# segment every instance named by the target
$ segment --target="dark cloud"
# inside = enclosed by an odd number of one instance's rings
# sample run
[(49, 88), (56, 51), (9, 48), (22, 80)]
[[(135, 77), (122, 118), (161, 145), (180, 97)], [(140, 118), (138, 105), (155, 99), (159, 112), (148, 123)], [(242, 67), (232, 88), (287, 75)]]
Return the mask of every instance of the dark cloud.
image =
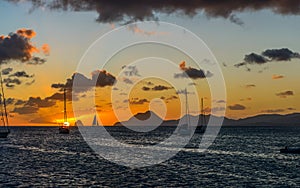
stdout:
[(188, 77), (193, 79), (202, 78), (206, 78), (204, 71), (200, 69), (199, 70), (194, 68), (188, 68), (182, 73), (178, 73), (174, 74), (174, 78), (188, 78)]
[(234, 14), (231, 14), (229, 17), (229, 19), (231, 22), (241, 26), (245, 25), (244, 24), (244, 22)]
[(283, 109), (285, 108), (273, 109), (262, 110), (261, 112), (266, 113), (280, 113), (293, 110), (297, 110), (294, 108), (288, 107), (290, 108), (287, 108)]
[(189, 92), (185, 89), (181, 90), (177, 90), (176, 93), (177, 94), (195, 94), (193, 92)]
[[(57, 100), (63, 100), (63, 94), (54, 94), (51, 96), (43, 99), (40, 97), (29, 97), (28, 100), (22, 100), (20, 99), (16, 101), (14, 105), (18, 106), (22, 106), (20, 107), (15, 107), (13, 111), (11, 112), (22, 114), (32, 114), (38, 112), (39, 109), (42, 108), (47, 108), (55, 106)], [(14, 102), (15, 100), (11, 101)]]
[[(154, 86), (150, 88), (151, 87), (144, 86), (143, 85), (142, 90), (147, 91), (153, 90), (154, 91), (161, 91), (165, 90), (172, 89), (172, 87), (168, 87), (163, 85), (158, 85)], [(151, 85), (153, 85), (152, 82)]]
[(46, 97), (46, 100), (54, 100), (63, 101), (64, 99), (64, 94), (62, 93), (54, 93), (54, 94), (48, 97)]
[(294, 94), (294, 92), (289, 90), (287, 91), (285, 91), (277, 93), (275, 95), (280, 97), (281, 98), (285, 98), (289, 96), (293, 96)]
[(28, 74), (24, 71), (18, 71), (14, 73), (9, 75), (11, 77), (22, 77), (27, 78), (31, 78), (35, 75), (30, 75)]
[(276, 61), (289, 61), (294, 58), (300, 58), (300, 54), (296, 52), (294, 52), (287, 48), (283, 48), (279, 49), (268, 49), (262, 52), (260, 55), (255, 53), (251, 53), (247, 55), (245, 55), (244, 60), (243, 62), (235, 64), (234, 66), (237, 67), (246, 66), (247, 70), (250, 71), (251, 69), (246, 65), (256, 65), (254, 64), (261, 65), (269, 62)]
[(125, 82), (127, 84), (133, 84), (133, 81), (128, 78), (123, 78), (123, 82)]
[(149, 103), (150, 102), (146, 99), (137, 99), (129, 101), (131, 103), (129, 104), (137, 105), (141, 105), (145, 103)]
[(24, 106), (22, 107), (18, 107), (14, 108), (13, 112), (12, 110), (13, 113), (24, 114), (30, 114), (37, 113), (38, 109), (39, 110), (37, 107), (31, 106)]
[(246, 98), (243, 98), (239, 100), (241, 101), (251, 101), (253, 99), (250, 97)]
[(158, 86), (155, 86), (151, 89), (155, 91), (160, 91), (165, 90), (172, 89), (172, 87), (169, 87), (161, 85), (156, 85)]
[(201, 69), (197, 69), (189, 67), (186, 67), (186, 62), (184, 61), (179, 64), (179, 68), (184, 72), (180, 73), (176, 73), (174, 74), (174, 78), (187, 78), (198, 79), (207, 78), (213, 76), (213, 74), (209, 71), (208, 70), (205, 74), (205, 71)]
[(248, 84), (243, 87), (248, 88), (253, 88), (257, 86), (254, 84)]
[(26, 103), (26, 101), (20, 99), (16, 101), (15, 105), (22, 105)]
[(5, 78), (4, 80), (3, 78), (3, 83), (5, 83), (5, 86), (8, 88), (14, 88), (15, 86), (16, 85), (20, 85), (22, 83), (20, 79), (16, 78), (13, 79), (9, 78)]
[(288, 110), (297, 110), (294, 108), (290, 107), (288, 108), (286, 109)]
[[(29, 0), (32, 4), (32, 10), (42, 7), (43, 8), (47, 8), (51, 10), (61, 10), (68, 11), (66, 10), (79, 11), (96, 11), (99, 15), (96, 21), (103, 23), (120, 22), (124, 23), (128, 22), (148, 20), (157, 20), (157, 14), (160, 13), (181, 15), (183, 14), (192, 17), (199, 12), (203, 12), (207, 17), (222, 17), (240, 25), (244, 23), (234, 15), (237, 13), (244, 12), (258, 11), (266, 9), (270, 10), (277, 14), (288, 15), (300, 15), (300, 2), (296, 0), (263, 0), (244, 1), (228, 0), (209, 0), (211, 1), (203, 0), (188, 0), (184, 1), (180, 0), (163, 0), (159, 1), (149, 0), (126, 0), (128, 1), (118, 0), (111, 1), (103, 0), (84, 0), (80, 1), (76, 0), (69, 1), (63, 0), (53, 0), (45, 1)], [(14, 3), (19, 2), (23, 2), (23, 0), (6, 0)]]
[(96, 86), (99, 87), (111, 86), (115, 84), (116, 78), (112, 75), (106, 71), (104, 70), (97, 70), (92, 72), (92, 80), (95, 84), (96, 82)]
[[(8, 105), (14, 104), (15, 99), (13, 98), (7, 98), (5, 101), (7, 106)], [(1, 99), (0, 98), (0, 100), (1, 100)]]
[[(0, 36), (0, 64), (4, 63), (8, 63), (12, 61), (16, 61), (30, 64), (33, 62), (37, 63), (35, 64), (40, 64), (42, 58), (36, 57), (32, 55), (35, 53), (39, 53), (39, 49), (31, 43), (31, 38), (35, 36), (36, 34), (33, 30), (29, 29), (20, 29), (15, 33), (11, 33), (7, 36)], [(45, 61), (44, 59), (43, 62)]]
[(140, 76), (140, 75), (137, 68), (135, 67), (137, 66), (129, 66), (125, 65), (121, 67), (123, 68), (121, 69), (124, 69), (124, 72), (125, 76), (130, 76), (128, 77), (135, 76)]
[(240, 104), (236, 104), (228, 106), (229, 109), (232, 110), (245, 110), (246, 108), (246, 107)]
[(293, 58), (300, 58), (300, 54), (292, 51), (286, 48), (281, 48), (283, 49), (269, 49), (262, 52), (262, 55), (267, 57), (270, 58), (271, 61), (289, 61)]
[(42, 108), (51, 107), (55, 105), (56, 103), (57, 102), (46, 99), (42, 99), (39, 97), (30, 97), (26, 103), (25, 102), (25, 106), (29, 106), (33, 107)]
[(265, 113), (277, 113), (284, 112), (287, 110), (285, 109), (266, 109), (268, 110), (263, 110), (260, 112)]
[(178, 99), (178, 97), (174, 95), (171, 96), (165, 99), (167, 100), (171, 100)]
[(145, 83), (147, 84), (146, 85), (150, 86), (154, 85), (154, 83), (150, 81), (149, 81)]
[[(71, 78), (68, 78), (65, 84), (60, 83), (52, 84), (51, 87), (54, 88), (59, 89), (59, 91), (63, 91), (64, 88), (75, 92), (83, 92), (87, 91), (93, 87), (95, 86), (100, 87), (111, 86), (115, 83), (116, 79), (114, 76), (104, 70), (98, 70), (92, 72), (92, 79), (87, 78), (87, 77), (80, 73), (74, 73)], [(73, 83), (76, 78), (76, 85), (73, 89)]]
[(144, 86), (143, 85), (142, 90), (147, 91), (149, 91), (151, 88)]
[[(61, 101), (65, 100), (64, 99), (64, 94), (62, 93), (55, 93), (50, 96), (45, 98), (45, 100)], [(66, 97), (67, 101), (75, 101), (79, 100), (78, 96), (76, 95), (73, 96), (71, 92), (66, 92)], [(84, 97), (87, 95), (82, 95), (79, 97)]]
[[(20, 85), (24, 82), (20, 79), (22, 78), (29, 79), (34, 77), (34, 75), (30, 75), (28, 74), (24, 71), (18, 71), (14, 73), (10, 74), (10, 73), (12, 70), (12, 68), (5, 68), (7, 69), (3, 69), (2, 72), (3, 75), (7, 75), (9, 76), (5, 78), (4, 77), (3, 82), (7, 88), (13, 88), (17, 85)], [(27, 85), (30, 85), (35, 82), (33, 81), (35, 80), (28, 82), (24, 83)]]
[[(76, 92), (84, 92), (92, 88), (93, 84), (91, 79), (87, 78), (87, 77), (80, 73), (75, 73), (70, 77), (72, 78), (68, 78), (65, 84), (60, 83), (56, 84), (52, 84), (51, 87), (53, 88), (57, 88), (61, 90), (59, 91), (63, 91), (65, 89), (70, 90)], [(77, 87), (73, 88), (73, 83), (75, 78), (76, 80), (76, 86)]]
[(27, 64), (34, 65), (40, 65), (45, 63), (46, 61), (46, 59), (44, 58), (36, 57), (32, 57), (27, 63)]
[(7, 68), (6, 68), (2, 70), (2, 75), (9, 75), (12, 70), (13, 72), (13, 68), (9, 68), (11, 67)]
[(263, 64), (267, 62), (267, 59), (260, 55), (253, 53), (252, 53), (248, 55), (245, 55), (244, 60), (245, 63), (250, 64)]
[(226, 101), (224, 100), (217, 100), (216, 103), (226, 103)]
[(56, 89), (60, 89), (65, 87), (67, 85), (64, 84), (59, 83), (55, 84), (52, 84), (51, 87)]

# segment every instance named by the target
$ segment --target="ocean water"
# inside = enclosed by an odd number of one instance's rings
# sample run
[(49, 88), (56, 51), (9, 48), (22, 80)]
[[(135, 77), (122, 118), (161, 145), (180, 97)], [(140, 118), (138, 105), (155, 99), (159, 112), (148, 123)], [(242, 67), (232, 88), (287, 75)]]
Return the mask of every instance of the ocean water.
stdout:
[[(286, 154), (280, 154), (279, 149), (285, 146), (300, 142), (300, 126), (273, 127), (269, 126), (251, 127), (223, 127), (215, 141), (206, 152), (202, 153), (195, 149), (185, 148), (169, 160), (157, 165), (135, 169), (117, 165), (98, 156), (86, 143), (77, 129), (72, 129), (70, 135), (58, 134), (58, 127), (13, 127), (8, 139), (0, 139), (0, 183), (1, 187), (17, 186), (21, 187), (34, 186), (52, 187), (67, 186), (122, 187), (153, 187), (157, 186), (182, 187), (255, 187), (259, 186), (270, 187), (300, 187), (300, 155)], [(110, 127), (109, 131), (116, 139), (129, 144), (137, 144), (152, 145), (163, 140), (171, 134), (173, 129), (164, 127), (150, 133), (141, 133), (137, 134), (118, 127)], [(201, 138), (201, 134), (196, 134), (188, 145), (196, 147)]]

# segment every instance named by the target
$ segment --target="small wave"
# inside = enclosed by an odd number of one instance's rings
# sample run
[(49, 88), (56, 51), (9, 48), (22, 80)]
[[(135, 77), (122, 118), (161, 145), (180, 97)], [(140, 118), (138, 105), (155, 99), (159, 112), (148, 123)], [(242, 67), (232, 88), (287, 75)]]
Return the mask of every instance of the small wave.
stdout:
[(47, 149), (31, 146), (19, 145), (7, 144), (6, 144), (2, 146), (4, 146), (4, 147), (20, 149), (21, 150), (27, 150), (31, 151), (52, 154), (50, 153), (54, 154), (56, 153), (70, 155), (76, 155), (80, 154), (81, 155), (85, 153), (71, 152), (72, 151), (58, 150)]
[(210, 154), (226, 155), (235, 156), (252, 157), (260, 158), (273, 159), (276, 157), (278, 159), (285, 159), (283, 160), (290, 159), (295, 159), (295, 157), (291, 155), (283, 155), (279, 153), (253, 153), (249, 152), (249, 153), (238, 151), (233, 151), (215, 150), (211, 150), (209, 149), (205, 151)]

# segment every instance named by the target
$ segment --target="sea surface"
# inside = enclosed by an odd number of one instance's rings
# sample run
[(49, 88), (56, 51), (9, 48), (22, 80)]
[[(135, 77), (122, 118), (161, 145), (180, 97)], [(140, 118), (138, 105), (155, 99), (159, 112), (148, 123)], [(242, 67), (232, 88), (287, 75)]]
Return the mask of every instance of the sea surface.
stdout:
[[(300, 144), (300, 126), (273, 127), (269, 126), (245, 127), (223, 127), (214, 143), (204, 153), (194, 149), (185, 148), (170, 159), (160, 164), (135, 169), (118, 165), (100, 157), (88, 146), (77, 129), (73, 128), (69, 135), (58, 134), (58, 127), (12, 127), (8, 139), (0, 139), (0, 187), (30, 187), (34, 186), (41, 187), (79, 186), (102, 187), (187, 187), (300, 187), (300, 155), (294, 154), (279, 154), (279, 149), (287, 145)], [(159, 142), (172, 133), (173, 129), (167, 127), (163, 127), (151, 133), (141, 133), (137, 134), (118, 127), (107, 128), (116, 139), (131, 144), (146, 144)], [(202, 134), (195, 134), (189, 145), (197, 146), (201, 138)]]

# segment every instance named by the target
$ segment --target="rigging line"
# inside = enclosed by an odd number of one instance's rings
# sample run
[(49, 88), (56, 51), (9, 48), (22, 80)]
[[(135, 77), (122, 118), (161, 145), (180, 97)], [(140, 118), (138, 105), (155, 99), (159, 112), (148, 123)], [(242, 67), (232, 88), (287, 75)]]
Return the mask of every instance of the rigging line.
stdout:
[(67, 117), (66, 104), (66, 88), (64, 88), (64, 122), (67, 122)]
[(3, 126), (5, 126), (4, 113), (3, 112), (2, 99), (2, 95), (1, 93), (0, 104), (1, 108), (0, 106), (1, 110), (1, 120), (3, 124)]
[(190, 126), (190, 119), (189, 112), (188, 99), (188, 93), (186, 88), (185, 87), (186, 99), (186, 115), (187, 119), (188, 127)]
[[(2, 76), (2, 71), (0, 66), (0, 80), (2, 96), (2, 100), (4, 109), (5, 117), (5, 125), (7, 128), (8, 129), (7, 125), (8, 126), (9, 125), (7, 111), (6, 106), (6, 102), (4, 92), (4, 90)], [(2, 113), (3, 115), (3, 112)]]

